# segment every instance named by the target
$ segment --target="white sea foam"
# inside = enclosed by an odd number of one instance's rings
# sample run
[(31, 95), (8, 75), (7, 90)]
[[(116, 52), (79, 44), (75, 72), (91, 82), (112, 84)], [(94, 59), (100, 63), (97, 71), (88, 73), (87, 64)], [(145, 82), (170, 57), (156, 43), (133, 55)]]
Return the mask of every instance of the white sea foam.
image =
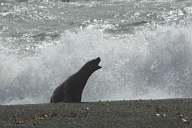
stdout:
[(108, 34), (106, 34), (94, 27), (88, 27), (77, 32), (66, 31), (54, 44), (37, 49), (35, 55), (21, 57), (18, 55), (3, 51), (3, 46), (0, 55), (0, 81), (1, 85), (0, 92), (0, 103), (3, 104), (36, 103), (44, 103), (48, 102), (54, 88), (64, 81), (69, 76), (75, 72), (85, 63), (89, 60), (99, 56), (101, 57), (101, 61), (102, 69), (94, 73), (88, 82), (83, 95), (83, 101), (116, 100), (143, 99), (156, 99), (182, 97), (192, 97), (192, 89), (191, 85), (192, 81), (192, 40), (191, 35), (192, 29), (191, 25), (184, 26), (176, 25), (171, 26), (157, 26), (153, 29), (149, 28), (141, 31), (138, 31), (134, 34), (130, 34), (125, 37), (119, 38), (114, 38)]

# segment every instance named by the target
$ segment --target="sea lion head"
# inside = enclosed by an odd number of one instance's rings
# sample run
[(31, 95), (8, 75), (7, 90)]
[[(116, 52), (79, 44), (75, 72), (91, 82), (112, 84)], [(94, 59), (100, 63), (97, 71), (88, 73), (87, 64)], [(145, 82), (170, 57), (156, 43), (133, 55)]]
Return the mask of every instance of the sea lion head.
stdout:
[(99, 66), (100, 61), (101, 61), (100, 57), (97, 57), (94, 61), (96, 65), (96, 69), (98, 70), (99, 69), (103, 67)]
[(96, 58), (91, 60), (84, 65), (84, 68), (90, 72), (93, 72), (101, 68), (102, 68), (99, 64), (101, 61), (100, 57), (98, 57)]

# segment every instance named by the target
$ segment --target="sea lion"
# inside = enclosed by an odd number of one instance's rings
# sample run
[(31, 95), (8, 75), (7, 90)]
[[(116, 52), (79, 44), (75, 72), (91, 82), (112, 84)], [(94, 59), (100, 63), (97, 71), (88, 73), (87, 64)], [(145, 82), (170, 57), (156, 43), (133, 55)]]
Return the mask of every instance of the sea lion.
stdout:
[(71, 76), (54, 90), (53, 94), (51, 98), (51, 103), (66, 102), (81, 102), (81, 98), (82, 96), (83, 90), (88, 80), (92, 73), (101, 68), (102, 68), (99, 64), (101, 60), (99, 56), (98, 58), (91, 60), (84, 65), (80, 70)]

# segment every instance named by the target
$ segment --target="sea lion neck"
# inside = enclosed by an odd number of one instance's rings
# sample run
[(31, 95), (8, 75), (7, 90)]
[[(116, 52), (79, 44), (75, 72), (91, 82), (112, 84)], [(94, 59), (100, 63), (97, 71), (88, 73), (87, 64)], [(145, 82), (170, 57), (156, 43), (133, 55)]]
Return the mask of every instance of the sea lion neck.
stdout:
[(84, 66), (77, 72), (77, 74), (81, 75), (82, 78), (88, 79), (94, 71), (95, 70), (90, 71), (88, 70), (84, 70), (87, 68)]

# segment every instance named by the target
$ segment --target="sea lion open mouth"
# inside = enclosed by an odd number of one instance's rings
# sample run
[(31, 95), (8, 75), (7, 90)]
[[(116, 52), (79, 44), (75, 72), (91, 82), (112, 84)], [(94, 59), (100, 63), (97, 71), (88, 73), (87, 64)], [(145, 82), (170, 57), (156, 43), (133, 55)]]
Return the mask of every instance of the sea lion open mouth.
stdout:
[(95, 60), (97, 64), (98, 68), (102, 68), (102, 66), (99, 66), (100, 61), (101, 61), (100, 57), (96, 58)]

